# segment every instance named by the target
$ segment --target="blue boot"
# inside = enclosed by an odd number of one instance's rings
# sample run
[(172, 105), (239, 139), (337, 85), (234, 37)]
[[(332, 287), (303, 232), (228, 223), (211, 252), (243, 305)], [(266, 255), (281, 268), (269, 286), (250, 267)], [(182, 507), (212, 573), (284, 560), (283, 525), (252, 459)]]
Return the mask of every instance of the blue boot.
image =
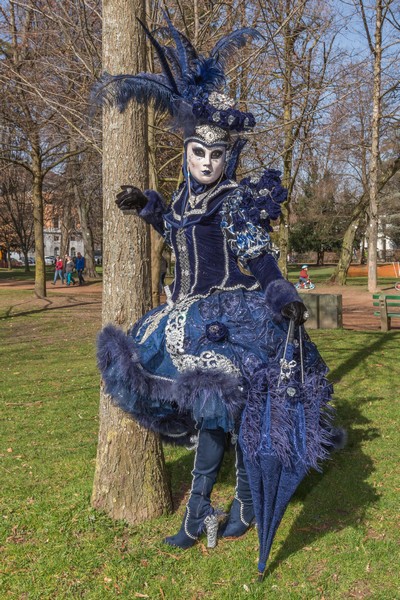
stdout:
[(193, 478), (191, 490), (184, 517), (180, 530), (176, 535), (165, 538), (167, 544), (184, 549), (192, 547), (203, 531), (207, 532), (208, 547), (215, 547), (219, 520), (211, 505), (210, 496), (223, 459), (225, 444), (225, 432), (221, 429), (216, 430), (199, 430), (199, 440), (195, 455), (194, 468), (192, 472)]
[(236, 486), (234, 499), (230, 510), (229, 517), (221, 532), (221, 537), (239, 537), (243, 535), (255, 521), (255, 517), (249, 483), (243, 460), (243, 455), (238, 441), (236, 441)]

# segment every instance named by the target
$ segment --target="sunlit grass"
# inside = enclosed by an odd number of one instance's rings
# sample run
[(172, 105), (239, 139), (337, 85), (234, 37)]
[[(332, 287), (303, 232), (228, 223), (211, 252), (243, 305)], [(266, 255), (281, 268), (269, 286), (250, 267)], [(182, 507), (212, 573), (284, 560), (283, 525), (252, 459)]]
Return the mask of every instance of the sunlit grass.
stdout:
[[(1, 425), (0, 447), (2, 496), (0, 517), (1, 553), (0, 598), (58, 599), (83, 598), (94, 599), (147, 597), (153, 599), (231, 598), (328, 599), (362, 598), (389, 599), (398, 598), (398, 539), (399, 413), (395, 379), (399, 360), (399, 333), (324, 330), (311, 333), (331, 369), (331, 378), (335, 384), (338, 421), (349, 430), (349, 445), (326, 464), (323, 473), (311, 473), (298, 490), (290, 504), (273, 545), (268, 575), (262, 585), (255, 583), (258, 540), (255, 529), (236, 542), (223, 541), (211, 552), (201, 543), (184, 552), (166, 547), (161, 540), (179, 528), (190, 483), (193, 452), (165, 447), (168, 471), (171, 477), (176, 513), (133, 527), (114, 521), (90, 508), (98, 425), (99, 378), (95, 364), (95, 336), (100, 324), (100, 305), (69, 305), (51, 311), (31, 309), (29, 292), (0, 292), (0, 342), (2, 365), (0, 381)], [(213, 501), (226, 509), (232, 497), (234, 484), (233, 453), (226, 456)], [(10, 313), (3, 307), (20, 305)]]

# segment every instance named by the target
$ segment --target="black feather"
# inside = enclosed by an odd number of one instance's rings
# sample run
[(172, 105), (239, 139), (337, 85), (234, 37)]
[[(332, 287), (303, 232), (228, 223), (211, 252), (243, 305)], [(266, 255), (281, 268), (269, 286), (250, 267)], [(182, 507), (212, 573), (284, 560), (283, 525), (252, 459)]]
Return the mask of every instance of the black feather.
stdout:
[(174, 77), (172, 73), (166, 57), (164, 49), (151, 33), (143, 22), (138, 18), (137, 19), (144, 30), (148, 38), (155, 49), (161, 65), (163, 71), (169, 83), (171, 88), (174, 93), (178, 94), (178, 89)]
[(218, 90), (225, 82), (225, 78), (224, 71), (220, 62), (214, 58), (207, 58), (199, 56), (190, 74), (187, 78), (187, 82), (192, 85), (202, 88), (202, 90), (209, 92)]
[(140, 103), (144, 103), (153, 102), (156, 109), (166, 110), (172, 113), (172, 107), (174, 99), (174, 93), (168, 85), (164, 76), (145, 73), (140, 73), (136, 75), (119, 75), (115, 76), (105, 73), (99, 82), (93, 87), (92, 96), (93, 100), (98, 104), (106, 104), (117, 107), (121, 113), (124, 111), (129, 101), (133, 99)]
[(263, 37), (255, 28), (241, 28), (221, 38), (215, 45), (210, 54), (210, 56), (215, 57), (223, 66), (228, 58), (230, 58), (235, 51), (245, 46), (247, 42), (253, 39), (257, 39)]
[[(182, 69), (178, 59), (176, 51), (173, 47), (169, 46), (164, 46), (164, 51), (167, 58), (171, 67), (171, 69), (177, 78), (182, 79)], [(179, 82), (177, 82), (177, 85), (179, 85)]]
[(191, 65), (197, 57), (197, 52), (189, 40), (180, 32), (174, 27), (167, 14), (163, 10), (164, 18), (166, 19), (170, 35), (171, 35), (174, 41), (176, 46), (178, 59), (182, 66), (182, 71), (184, 78), (189, 74), (191, 69)]

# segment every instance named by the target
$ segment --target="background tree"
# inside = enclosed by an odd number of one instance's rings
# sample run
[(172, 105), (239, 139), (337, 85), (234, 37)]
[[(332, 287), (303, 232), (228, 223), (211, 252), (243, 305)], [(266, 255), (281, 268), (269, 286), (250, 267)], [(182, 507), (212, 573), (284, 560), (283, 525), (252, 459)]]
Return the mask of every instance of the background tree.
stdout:
[(256, 156), (261, 164), (266, 162), (279, 167), (283, 162), (283, 182), (288, 190), (288, 198), (283, 207), (279, 228), (280, 266), (283, 273), (287, 276), (287, 260), (291, 204), (294, 196), (296, 181), (301, 168), (304, 153), (308, 146), (318, 113), (331, 85), (331, 66), (337, 58), (337, 50), (334, 45), (336, 32), (334, 26), (334, 14), (327, 4), (321, 7), (321, 3), (313, 0), (288, 0), (260, 2), (261, 12), (256, 24), (267, 38), (267, 48), (251, 66), (248, 74), (253, 78), (258, 77), (255, 93), (259, 123), (254, 139)]
[[(43, 186), (44, 179), (48, 173), (54, 170), (73, 154), (80, 151), (70, 152), (67, 144), (68, 134), (57, 110), (43, 101), (41, 90), (45, 85), (49, 90), (55, 82), (50, 76), (48, 67), (51, 63), (46, 55), (46, 23), (36, 9), (36, 3), (32, 0), (23, 5), (12, 2), (0, 7), (0, 81), (2, 85), (0, 100), (0, 121), (7, 134), (0, 138), (0, 161), (22, 167), (32, 175), (32, 193), (35, 245), (35, 294), (39, 297), (46, 296), (46, 286), (44, 256), (44, 209)], [(39, 38), (41, 43), (36, 43)]]
[(317, 256), (317, 265), (323, 265), (325, 251), (337, 251), (340, 247), (345, 223), (346, 205), (343, 201), (342, 195), (337, 193), (339, 187), (336, 178), (328, 170), (321, 174), (318, 170), (318, 161), (314, 159), (311, 163), (311, 170), (303, 184), (293, 207), (296, 220), (291, 226), (289, 235), (290, 251), (300, 253), (315, 252)]
[(30, 192), (31, 185), (28, 174), (21, 169), (16, 168), (12, 165), (8, 165), (2, 171), (0, 175), (0, 229), (3, 239), (7, 241), (8, 248), (17, 250), (24, 255), (25, 271), (29, 272), (29, 267), (28, 254), (34, 247), (33, 224), (33, 209), (32, 200)]

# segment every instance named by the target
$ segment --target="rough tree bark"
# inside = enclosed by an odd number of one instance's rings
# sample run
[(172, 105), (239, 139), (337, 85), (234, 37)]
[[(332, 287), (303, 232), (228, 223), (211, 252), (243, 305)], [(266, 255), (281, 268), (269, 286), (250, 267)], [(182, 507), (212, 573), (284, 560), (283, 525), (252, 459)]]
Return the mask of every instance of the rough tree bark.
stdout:
[(35, 253), (35, 279), (34, 292), (37, 297), (42, 298), (46, 297), (46, 275), (44, 257), (44, 234), (43, 230), (44, 226), (43, 191), (43, 178), (40, 149), (39, 144), (32, 143), (31, 160), (33, 180), (32, 185), (32, 197), (34, 225)]
[(279, 243), (280, 251), (279, 266), (283, 274), (286, 279), (288, 274), (287, 265), (287, 258), (289, 246), (289, 232), (290, 210), (292, 182), (293, 144), (294, 146), (292, 114), (293, 101), (292, 78), (293, 67), (292, 60), (292, 56), (294, 48), (295, 36), (290, 34), (290, 25), (288, 21), (285, 28), (284, 45), (284, 66), (283, 105), (284, 152), (283, 150), (283, 184), (288, 190), (288, 194), (286, 202), (282, 206), (282, 213), (280, 218), (279, 231)]
[[(152, 308), (159, 306), (160, 302), (160, 288), (161, 266), (161, 257), (164, 244), (164, 239), (152, 227), (151, 232), (151, 274), (152, 280), (151, 284)], [(148, 111), (148, 138), (149, 160), (149, 185), (151, 189), (157, 190), (159, 185), (158, 176), (156, 165), (156, 142), (154, 124), (155, 126), (155, 112), (152, 106)], [(149, 60), (149, 65), (153, 62)]]
[(377, 290), (377, 252), (378, 230), (378, 179), (379, 157), (380, 124), (382, 116), (381, 105), (382, 50), (383, 0), (376, 0), (375, 39), (375, 45), (370, 47), (374, 58), (373, 110), (371, 128), (371, 137), (370, 178), (370, 193), (369, 213), (370, 219), (368, 241), (368, 290), (372, 293)]
[[(144, 109), (131, 104), (121, 116), (115, 109), (104, 111), (103, 134), (104, 248), (103, 324), (111, 322), (125, 329), (141, 315), (151, 307), (151, 291), (149, 234), (144, 223), (135, 216), (123, 216), (116, 206), (114, 199), (121, 183), (133, 183), (144, 189), (147, 185), (148, 164), (147, 159), (146, 119)], [(105, 511), (113, 518), (126, 520), (133, 525), (170, 510), (171, 502), (165, 475), (164, 460), (161, 444), (157, 436), (143, 429), (112, 405), (108, 396), (101, 389), (100, 408), (100, 431), (92, 503), (94, 507)], [(145, 45), (143, 33), (136, 20), (136, 16), (145, 21), (144, 0), (103, 0), (103, 69), (115, 73), (129, 72), (133, 73), (145, 70)]]

